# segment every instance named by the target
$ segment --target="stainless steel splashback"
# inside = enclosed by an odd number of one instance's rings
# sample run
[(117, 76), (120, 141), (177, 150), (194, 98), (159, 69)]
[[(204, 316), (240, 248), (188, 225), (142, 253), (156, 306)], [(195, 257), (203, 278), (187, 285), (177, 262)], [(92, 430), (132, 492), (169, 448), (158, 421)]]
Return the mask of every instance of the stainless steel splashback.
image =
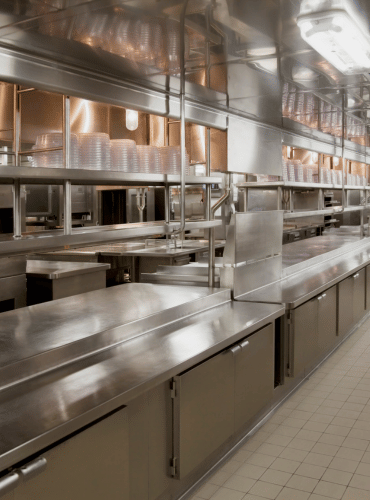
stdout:
[(282, 242), (283, 220), (283, 211), (267, 211), (254, 213), (237, 213), (232, 215), (227, 235), (221, 272), (221, 287), (228, 287), (232, 289), (234, 298), (281, 278), (282, 274)]

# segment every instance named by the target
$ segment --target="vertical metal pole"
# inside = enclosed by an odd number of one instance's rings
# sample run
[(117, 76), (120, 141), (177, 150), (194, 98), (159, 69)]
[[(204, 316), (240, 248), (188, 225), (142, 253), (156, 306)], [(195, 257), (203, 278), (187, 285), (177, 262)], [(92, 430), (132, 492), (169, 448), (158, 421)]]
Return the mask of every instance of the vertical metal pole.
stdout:
[(322, 181), (322, 177), (323, 159), (323, 154), (320, 153), (319, 155), (318, 168), (318, 181), (321, 185)]
[[(215, 257), (215, 239), (214, 228), (210, 228), (208, 232), (208, 284), (210, 287), (214, 287), (214, 279)], [(211, 142), (210, 129), (208, 126), (207, 131), (207, 143), (206, 166), (206, 176), (210, 178), (211, 170)], [(211, 185), (207, 184), (206, 189), (206, 220), (212, 220), (211, 199)]]
[[(20, 157), (19, 153), (20, 149), (21, 117), (21, 110), (20, 101), (21, 97), (19, 93), (19, 86), (14, 84), (13, 120), (13, 141), (14, 161), (16, 167), (20, 166)], [(22, 231), (21, 196), (21, 185), (19, 179), (15, 179), (13, 189), (13, 238), (17, 239), (22, 237)]]
[[(364, 212), (365, 208), (364, 206), (363, 208), (360, 212), (360, 237), (361, 239), (364, 238), (365, 234), (364, 221)], [(363, 189), (360, 193), (360, 201), (365, 195), (365, 205), (366, 207), (366, 191), (364, 190)]]
[[(70, 162), (70, 152), (71, 140), (70, 131), (70, 100), (69, 96), (63, 96), (63, 164), (66, 169), (69, 169), (71, 167)], [(71, 188), (71, 180), (65, 180), (63, 186), (64, 215), (64, 234), (68, 235), (72, 234), (72, 211)]]
[(248, 188), (244, 188), (243, 191), (243, 196), (244, 212), (246, 213), (248, 210)]
[(289, 211), (292, 212), (294, 211), (293, 193), (293, 189), (291, 187), (289, 190)]
[(280, 185), (277, 189), (277, 210), (281, 210), (283, 209), (282, 202), (282, 188)]
[(342, 99), (342, 203), (343, 211), (345, 210), (344, 209), (347, 205), (347, 201), (345, 191), (345, 178), (347, 162), (345, 158), (345, 145), (346, 123), (346, 116), (345, 112), (346, 106), (346, 99), (345, 90), (343, 90)]

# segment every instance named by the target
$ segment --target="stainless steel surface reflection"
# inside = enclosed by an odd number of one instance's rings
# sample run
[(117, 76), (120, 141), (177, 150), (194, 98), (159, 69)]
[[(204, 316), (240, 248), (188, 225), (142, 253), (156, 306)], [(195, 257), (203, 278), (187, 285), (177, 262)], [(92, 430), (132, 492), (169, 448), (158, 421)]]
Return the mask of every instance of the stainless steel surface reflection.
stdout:
[[(214, 308), (169, 324), (96, 355), (0, 392), (0, 471), (36, 452), (123, 404), (158, 384), (187, 369), (260, 328), (284, 313), (283, 306), (263, 304), (241, 304), (229, 302)], [(182, 294), (195, 294), (187, 289), (183, 289)], [(172, 298), (177, 287), (170, 287)], [(208, 292), (200, 290), (200, 294)]]
[(0, 326), (0, 388), (19, 379), (59, 365), (95, 351), (105, 348), (141, 334), (151, 329), (219, 304), (230, 301), (230, 290), (220, 290), (158, 286), (132, 283), (92, 292), (8, 312), (2, 314)]
[(64, 262), (40, 260), (31, 260), (27, 261), (26, 274), (29, 276), (50, 279), (57, 279), (86, 274), (95, 272), (101, 270), (106, 270), (110, 269), (110, 264), (94, 263), (89, 263), (81, 262), (77, 263), (71, 262)]

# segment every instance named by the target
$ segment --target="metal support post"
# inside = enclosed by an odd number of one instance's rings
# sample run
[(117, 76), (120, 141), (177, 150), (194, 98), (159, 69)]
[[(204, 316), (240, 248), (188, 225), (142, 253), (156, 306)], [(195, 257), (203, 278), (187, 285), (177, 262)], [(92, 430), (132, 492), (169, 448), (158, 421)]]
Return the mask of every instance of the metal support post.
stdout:
[(322, 181), (322, 177), (323, 159), (323, 154), (319, 154), (318, 163), (318, 181), (321, 185)]
[(277, 189), (277, 210), (283, 210), (282, 201), (282, 188), (280, 185)]
[[(14, 84), (13, 121), (13, 141), (14, 161), (17, 168), (20, 164), (20, 145), (21, 123), (21, 108), (20, 101), (21, 97), (19, 93), (19, 86)], [(14, 180), (13, 193), (13, 238), (18, 239), (22, 237), (22, 231), (21, 194), (21, 185), (19, 179)]]
[(293, 193), (293, 189), (291, 187), (289, 190), (289, 211), (292, 212), (294, 211)]
[[(63, 96), (63, 162), (64, 168), (68, 169), (71, 168), (70, 159), (71, 142), (70, 127), (70, 98), (67, 96)], [(71, 180), (65, 180), (63, 184), (64, 219), (64, 234), (68, 235), (72, 234), (72, 210), (71, 187)]]

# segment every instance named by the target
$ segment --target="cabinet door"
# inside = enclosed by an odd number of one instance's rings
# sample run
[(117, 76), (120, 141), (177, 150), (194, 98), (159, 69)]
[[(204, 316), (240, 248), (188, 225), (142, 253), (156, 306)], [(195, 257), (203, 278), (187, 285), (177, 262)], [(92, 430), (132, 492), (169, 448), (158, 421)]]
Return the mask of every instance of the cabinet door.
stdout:
[(290, 369), (290, 375), (294, 377), (299, 377), (304, 376), (307, 367), (312, 365), (318, 354), (318, 330), (317, 326), (318, 316), (317, 318), (318, 310), (317, 298), (309, 301), (295, 309), (292, 314), (292, 338), (288, 341), (291, 342), (289, 359)]
[(359, 271), (353, 276), (354, 283), (353, 300), (354, 300), (353, 305), (353, 316), (354, 324), (358, 323), (363, 317), (365, 313), (365, 283), (366, 279), (365, 274), (365, 270), (364, 268)]
[(369, 264), (366, 268), (365, 274), (366, 276), (366, 288), (365, 286), (366, 294), (365, 292), (366, 298), (366, 310), (369, 310), (370, 308), (370, 266)]
[(272, 323), (240, 343), (240, 350), (235, 356), (235, 431), (247, 425), (257, 416), (259, 412), (271, 404), (274, 386), (274, 329)]
[(47, 459), (47, 469), (38, 476), (23, 483), (14, 490), (14, 500), (80, 500), (84, 499), (95, 500), (107, 499), (112, 500), (129, 500), (128, 451), (128, 425), (127, 410), (124, 408), (111, 415), (41, 455)]
[(319, 354), (320, 356), (328, 352), (335, 344), (337, 339), (336, 334), (336, 326), (337, 306), (336, 287), (334, 286), (326, 291), (317, 298), (318, 302), (318, 340)]
[(337, 304), (338, 302), (338, 322), (337, 327), (338, 337), (341, 339), (349, 332), (353, 325), (353, 314), (354, 280), (352, 276), (351, 276), (340, 282), (337, 286), (338, 299)]
[(176, 396), (174, 400), (174, 455), (177, 460), (176, 477), (181, 479), (199, 465), (231, 436), (234, 430), (234, 357), (231, 350), (227, 350), (174, 378), (176, 386)]

